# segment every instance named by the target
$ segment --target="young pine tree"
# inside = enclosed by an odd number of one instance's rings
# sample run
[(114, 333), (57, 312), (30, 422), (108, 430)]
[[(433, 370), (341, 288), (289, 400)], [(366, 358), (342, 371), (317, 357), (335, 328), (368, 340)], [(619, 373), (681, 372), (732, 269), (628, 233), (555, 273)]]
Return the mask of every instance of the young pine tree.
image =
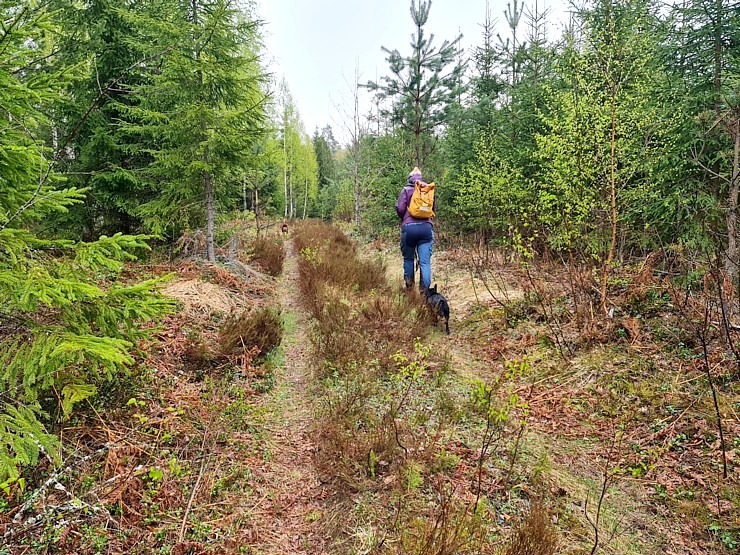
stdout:
[(413, 35), (410, 55), (404, 56), (396, 49), (381, 48), (387, 55), (391, 75), (382, 77), (379, 83), (371, 81), (366, 84), (368, 89), (375, 92), (380, 101), (391, 100), (390, 108), (381, 109), (381, 116), (389, 118), (390, 123), (398, 126), (413, 138), (414, 157), (415, 165), (422, 168), (430, 155), (434, 152), (437, 142), (436, 129), (448, 119), (450, 112), (459, 96), (465, 64), (460, 61), (458, 46), (462, 35), (451, 41), (445, 40), (439, 48), (432, 45), (432, 37), (427, 38), (424, 32), (431, 8), (431, 1), (412, 0), (410, 12), (416, 31)]

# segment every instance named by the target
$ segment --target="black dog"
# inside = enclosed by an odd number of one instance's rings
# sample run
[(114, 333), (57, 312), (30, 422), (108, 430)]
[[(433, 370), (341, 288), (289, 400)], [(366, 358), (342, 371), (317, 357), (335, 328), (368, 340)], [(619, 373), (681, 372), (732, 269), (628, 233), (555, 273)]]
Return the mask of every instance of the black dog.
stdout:
[(450, 309), (447, 299), (441, 294), (437, 292), (437, 284), (427, 290), (425, 297), (426, 303), (434, 315), (435, 319), (435, 325), (439, 320), (439, 318), (443, 318), (445, 322), (445, 329), (447, 334), (450, 335), (449, 324)]

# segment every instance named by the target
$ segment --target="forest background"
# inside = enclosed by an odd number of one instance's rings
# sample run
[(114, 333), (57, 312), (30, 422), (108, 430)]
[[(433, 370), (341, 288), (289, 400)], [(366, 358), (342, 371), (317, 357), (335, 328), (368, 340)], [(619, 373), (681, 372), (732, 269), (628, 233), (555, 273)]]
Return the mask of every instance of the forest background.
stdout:
[(388, 209), (411, 164), (417, 164), (441, 186), (441, 222), (452, 233), (485, 230), (491, 240), (607, 261), (672, 245), (726, 253), (723, 264), (733, 276), (737, 245), (734, 214), (737, 173), (737, 5), (729, 1), (665, 7), (648, 3), (595, 3), (575, 10), (563, 36), (546, 43), (544, 33), (548, 15), (515, 3), (506, 9), (504, 37), (496, 31), (490, 14), (483, 21), (479, 47), (463, 53), (455, 36), (439, 45), (427, 41), (423, 21), (408, 23), (415, 34), (411, 52), (400, 53), (397, 45), (388, 45), (389, 74), (378, 81), (355, 83), (353, 94), (372, 93), (373, 106), (369, 114), (347, 111), (343, 120), (350, 139), (340, 146), (329, 124), (311, 134), (304, 129), (287, 85), (266, 73), (255, 6), (235, 3), (64, 4), (3, 5), (7, 167), (16, 177), (4, 198), (4, 230), (40, 214), (41, 191), (58, 190), (55, 205), (73, 203), (53, 224), (55, 235), (79, 241), (117, 233), (152, 233), (172, 242), (185, 230), (203, 228), (210, 244), (216, 219), (235, 210), (295, 217), (352, 219), (368, 237), (393, 228), (395, 215)]

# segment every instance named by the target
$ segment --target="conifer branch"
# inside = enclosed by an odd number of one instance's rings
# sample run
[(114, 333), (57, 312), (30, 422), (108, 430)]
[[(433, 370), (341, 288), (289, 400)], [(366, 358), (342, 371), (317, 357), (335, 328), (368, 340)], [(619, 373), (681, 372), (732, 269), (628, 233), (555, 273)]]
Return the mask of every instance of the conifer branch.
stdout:
[(72, 131), (66, 138), (55, 154), (52, 161), (48, 164), (45, 172), (43, 173), (35, 190), (29, 199), (17, 209), (15, 213), (6, 220), (0, 227), (0, 231), (6, 228), (15, 220), (36, 203), (55, 166), (61, 159), (63, 154), (70, 143), (78, 133), (82, 126), (98, 105), (105, 95), (118, 85), (130, 71), (152, 59), (159, 57), (172, 48), (168, 48), (144, 58), (132, 64), (118, 77), (109, 83), (105, 89), (99, 91), (98, 95), (89, 106)]

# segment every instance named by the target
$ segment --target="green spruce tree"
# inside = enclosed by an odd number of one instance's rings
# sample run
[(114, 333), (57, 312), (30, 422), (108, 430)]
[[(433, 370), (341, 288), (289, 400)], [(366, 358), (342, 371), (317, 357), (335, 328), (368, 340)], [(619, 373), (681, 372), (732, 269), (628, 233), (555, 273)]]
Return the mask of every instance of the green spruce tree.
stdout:
[[(55, 123), (60, 135), (70, 132), (81, 122), (59, 168), (72, 182), (88, 189), (84, 203), (71, 209), (70, 214), (60, 220), (69, 234), (89, 239), (104, 233), (141, 231), (141, 222), (136, 212), (144, 201), (151, 198), (152, 192), (141, 176), (141, 172), (152, 160), (143, 150), (129, 147), (141, 140), (126, 131), (123, 124), (130, 121), (127, 108), (137, 103), (138, 97), (133, 92), (133, 87), (149, 81), (149, 72), (140, 70), (146, 66), (146, 56), (136, 44), (139, 36), (145, 33), (148, 26), (140, 4), (127, 1), (96, 0), (85, 3), (60, 2), (55, 16), (60, 28), (59, 53), (55, 63), (78, 66), (83, 74), (71, 84), (69, 98), (57, 105)], [(95, 109), (85, 116), (91, 105)]]
[(147, 335), (140, 323), (160, 317), (171, 305), (156, 293), (156, 283), (148, 282), (131, 286), (121, 285), (115, 278), (125, 260), (134, 258), (134, 253), (146, 247), (145, 236), (114, 235), (91, 242), (73, 242), (33, 233), (51, 214), (63, 212), (84, 199), (81, 189), (63, 186), (56, 169), (73, 137), (53, 139), (53, 122), (46, 116), (66, 92), (66, 76), (43, 66), (56, 47), (58, 33), (47, 5), (0, 2), (0, 104), (4, 113), (0, 119), (0, 483), (6, 488), (18, 480), (24, 467), (35, 465), (43, 454), (59, 462), (59, 441), (43, 427), (69, 415), (75, 403), (91, 396), (134, 363), (130, 351), (135, 341)]
[(216, 215), (220, 207), (241, 195), (242, 174), (254, 145), (262, 140), (265, 132), (265, 94), (263, 90), (264, 76), (258, 60), (258, 23), (250, 14), (241, 11), (236, 0), (168, 0), (161, 9), (157, 43), (141, 45), (154, 53), (165, 50), (150, 82), (134, 88), (141, 101), (130, 110), (138, 123), (127, 128), (145, 137), (142, 146), (153, 161), (145, 172), (157, 195), (139, 210), (149, 230), (172, 237), (186, 228), (205, 225), (207, 258), (215, 261), (214, 235)]
[[(704, 210), (696, 211), (682, 203), (683, 212), (691, 211), (690, 219), (701, 223), (704, 230), (711, 229), (721, 240), (715, 242), (715, 249), (724, 251), (723, 264), (725, 271), (733, 277), (737, 275), (740, 264), (740, 230), (738, 224), (740, 185), (740, 96), (737, 77), (740, 73), (740, 3), (736, 0), (690, 0), (673, 8), (672, 27), (667, 50), (668, 69), (677, 79), (679, 104), (688, 116), (682, 134), (676, 137), (685, 149), (683, 157), (692, 162), (693, 167), (686, 170), (686, 183), (692, 189), (680, 199), (701, 199)], [(718, 211), (723, 217), (716, 218)]]

